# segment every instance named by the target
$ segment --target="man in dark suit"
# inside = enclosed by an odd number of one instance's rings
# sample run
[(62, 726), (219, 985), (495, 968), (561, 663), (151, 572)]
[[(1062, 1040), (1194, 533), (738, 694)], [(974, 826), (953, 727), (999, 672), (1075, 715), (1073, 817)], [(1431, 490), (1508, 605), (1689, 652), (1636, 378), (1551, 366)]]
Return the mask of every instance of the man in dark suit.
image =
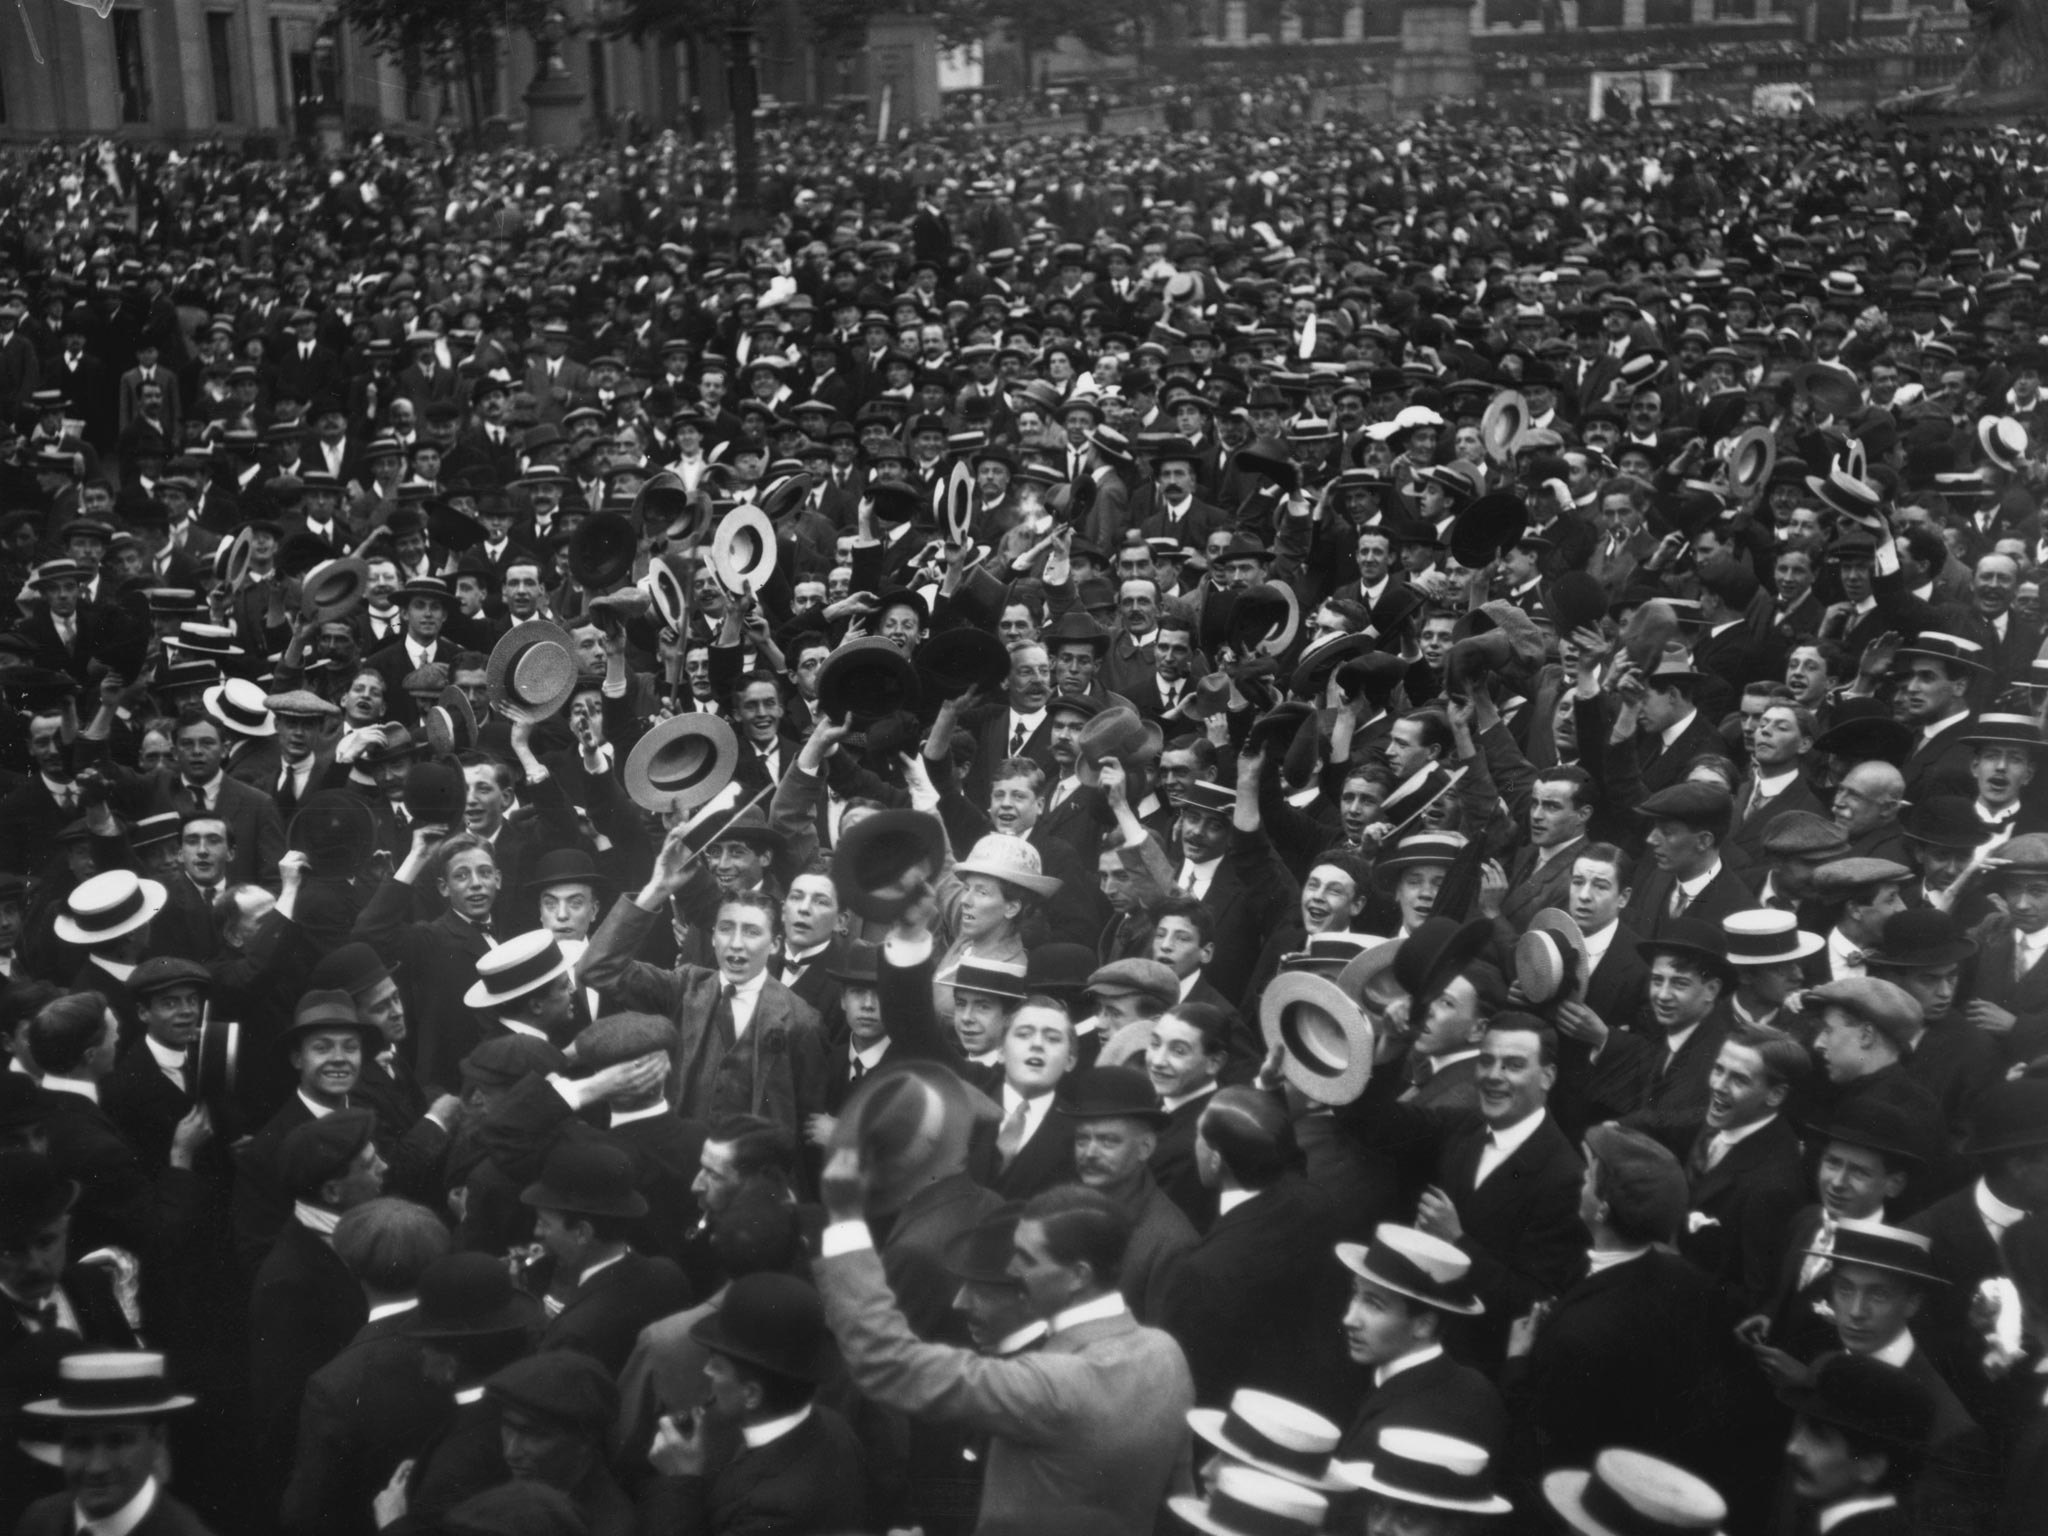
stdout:
[(1646, 941), (1658, 939), (1670, 924), (1682, 918), (1717, 926), (1729, 914), (1756, 906), (1750, 887), (1726, 865), (1721, 852), (1734, 809), (1730, 792), (1716, 784), (1679, 782), (1649, 795), (1637, 809), (1652, 824), (1648, 837), (1649, 867), (1639, 867), (1622, 921)]
[(521, 1203), (536, 1211), (535, 1235), (568, 1282), (561, 1310), (550, 1321), (540, 1343), (543, 1349), (576, 1349), (595, 1358), (614, 1376), (623, 1367), (642, 1327), (688, 1304), (690, 1291), (681, 1270), (671, 1259), (646, 1257), (631, 1250), (629, 1227), (647, 1215), (648, 1203), (637, 1187), (632, 1155), (614, 1139), (596, 1136), (561, 1139), (547, 1156), (538, 1181), (520, 1192)]
[(451, 670), (461, 648), (442, 633), (456, 606), (447, 581), (435, 576), (415, 576), (398, 589), (394, 599), (403, 612), (403, 632), (398, 639), (371, 653), (364, 663), (385, 678), (387, 706), (395, 717), (410, 719), (411, 703), (403, 688), (404, 678), (428, 664), (439, 664)]
[(2041, 963), (2048, 954), (2048, 834), (2023, 834), (2010, 839), (1999, 852), (2000, 864), (1992, 875), (1991, 890), (2003, 899), (2012, 923), (1985, 924), (1974, 998), (1964, 1006), (1964, 1016), (1971, 1025), (1996, 1037), (2006, 1062), (2027, 1061), (2048, 1046), (2048, 966)]
[(1604, 1124), (1588, 1131), (1583, 1217), (1591, 1236), (1592, 1271), (1567, 1288), (1532, 1328), (1517, 1326), (1501, 1381), (1521, 1436), (1523, 1464), (1536, 1472), (1589, 1463), (1606, 1447), (1622, 1443), (1680, 1464), (1720, 1484), (1728, 1445), (1738, 1357), (1708, 1276), (1665, 1249), (1685, 1224), (1686, 1186), (1683, 1170), (1669, 1150), (1645, 1134)]
[(1745, 870), (1769, 863), (1762, 839), (1772, 821), (1785, 812), (1801, 811), (1824, 816), (1828, 813), (1801, 772), (1802, 762), (1812, 743), (1796, 706), (1780, 702), (1768, 706), (1756, 720), (1751, 749), (1751, 772), (1736, 793), (1726, 855)]
[(819, 1295), (806, 1281), (784, 1274), (760, 1273), (734, 1281), (718, 1310), (693, 1326), (690, 1337), (710, 1352), (705, 1368), (717, 1412), (741, 1427), (744, 1451), (717, 1465), (701, 1425), (679, 1429), (669, 1420), (657, 1434), (650, 1458), (658, 1476), (642, 1498), (641, 1517), (653, 1529), (714, 1533), (851, 1530), (864, 1527), (865, 1460), (860, 1444), (842, 1416), (814, 1400), (830, 1340)]
[(1024, 756), (1038, 763), (1049, 777), (1060, 770), (1052, 753), (1049, 713), (1053, 674), (1049, 651), (1035, 643), (1014, 648), (1003, 704), (980, 715), (964, 717), (964, 721), (975, 734), (977, 750), (961, 782), (962, 795), (973, 805), (987, 805), (996, 766), (1010, 759)]
[(27, 721), (29, 776), (0, 800), (0, 868), (31, 877), (41, 872), (60, 848), (58, 834), (86, 811), (73, 772), (72, 748), (66, 739), (66, 716), (54, 708), (33, 712)]
[(1642, 677), (1647, 689), (1640, 710), (1639, 734), (1636, 742), (1642, 788), (1651, 794), (1682, 782), (1693, 759), (1703, 754), (1722, 754), (1726, 750), (1712, 722), (1695, 706), (1695, 694), (1705, 678), (1688, 660), (1673, 656)]
[(277, 1188), (295, 1207), (254, 1276), (249, 1315), (251, 1421), (257, 1434), (251, 1466), (263, 1468), (264, 1498), (256, 1507), (274, 1509), (288, 1475), (297, 1438), (299, 1407), (312, 1374), (338, 1354), (368, 1319), (364, 1292), (330, 1245), (331, 1231), (347, 1211), (380, 1195), (386, 1167), (374, 1144), (375, 1116), (366, 1109), (343, 1108), (301, 1125), (284, 1138), (275, 1161)]
[(1398, 1085), (1371, 1084), (1361, 1098), (1337, 1110), (1338, 1119), (1368, 1144), (1393, 1149), (1415, 1145), (1433, 1157), (1437, 1179), (1423, 1194), (1416, 1226), (1455, 1244), (1472, 1259), (1474, 1289), (1486, 1307), (1483, 1318), (1462, 1325), (1463, 1358), (1484, 1370), (1498, 1364), (1505, 1352), (1508, 1325), (1536, 1302), (1559, 1293), (1583, 1271), (1586, 1235), (1579, 1213), (1582, 1163), (1548, 1110), (1556, 1080), (1557, 1038), (1552, 1028), (1528, 1013), (1505, 1011), (1495, 1016), (1481, 1040), (1478, 1112), (1423, 1110), (1396, 1101)]
[(159, 1353), (132, 1350), (121, 1354), (90, 1356), (99, 1370), (89, 1377), (84, 1367), (58, 1366), (55, 1395), (30, 1408), (29, 1437), (63, 1441), (66, 1491), (43, 1497), (30, 1506), (15, 1529), (19, 1536), (73, 1536), (76, 1532), (103, 1530), (118, 1516), (128, 1536), (211, 1536), (195, 1512), (166, 1492), (157, 1479), (168, 1449), (168, 1417), (195, 1401), (175, 1391), (165, 1377), (165, 1362)]
[(1208, 1099), (1197, 1127), (1203, 1180), (1218, 1190), (1222, 1211), (1208, 1231), (1169, 1268), (1157, 1304), (1158, 1325), (1178, 1341), (1188, 1361), (1198, 1404), (1225, 1405), (1239, 1388), (1255, 1387), (1326, 1413), (1340, 1410), (1352, 1391), (1328, 1345), (1329, 1320), (1341, 1310), (1345, 1272), (1330, 1261), (1336, 1218), (1325, 1197), (1294, 1170), (1298, 1145), (1281, 1099), (1252, 1089), (1227, 1087)]
[(984, 1122), (970, 1143), (969, 1172), (1006, 1200), (1026, 1200), (1047, 1188), (1074, 1181), (1073, 1122), (1054, 1107), (1060, 1081), (1074, 1064), (1075, 1040), (1072, 1020), (1061, 1010), (1027, 1002), (1013, 1013), (1003, 1036), (998, 1063), (977, 1069), (973, 1063), (961, 1064), (968, 1079), (998, 1100), (1001, 1119), (992, 1126)]
[(1176, 796), (1181, 858), (1177, 881), (1181, 890), (1197, 898), (1208, 913), (1213, 952), (1202, 964), (1203, 977), (1226, 1001), (1243, 996), (1272, 931), (1300, 912), (1300, 889), (1263, 828), (1258, 807), (1258, 778), (1263, 760), (1257, 753), (1240, 758), (1237, 789), (1197, 780)]
[(1581, 768), (1561, 768), (1539, 772), (1530, 790), (1528, 842), (1507, 862), (1507, 886), (1494, 919), (1497, 939), (1504, 953), (1512, 952), (1513, 944), (1538, 910), (1566, 907), (1575, 859), (1588, 846), (1587, 823), (1594, 809), (1591, 777)]
[(1568, 1003), (1560, 1009), (1560, 1028), (1578, 1039), (1584, 1030), (1593, 1049), (1584, 1090), (1590, 1122), (1615, 1119), (1655, 1137), (1677, 1155), (1689, 1146), (1708, 1107), (1709, 1077), (1732, 1022), (1726, 995), (1733, 983), (1726, 945), (1720, 927), (1687, 917), (1666, 922), (1660, 937), (1639, 942), (1639, 951), (1649, 964), (1647, 1028), (1640, 1032), (1612, 1033), (1597, 1018)]
[(1915, 643), (1898, 649), (1893, 664), (1903, 678), (1898, 690), (1903, 709), (1903, 722), (1918, 733), (1900, 768), (1905, 780), (1905, 800), (1912, 804), (1923, 804), (1932, 796), (1949, 793), (1971, 794), (1976, 789), (1971, 767), (1974, 748), (1964, 740), (1976, 728), (1975, 712), (1968, 706), (1968, 692), (1988, 671), (1986, 649), (1974, 641), (1944, 634), (1923, 632)]
[(1454, 1246), (1412, 1229), (1384, 1223), (1375, 1229), (1371, 1246), (1338, 1243), (1336, 1255), (1353, 1276), (1351, 1301), (1344, 1317), (1344, 1331), (1351, 1362), (1373, 1369), (1372, 1385), (1345, 1432), (1339, 1458), (1350, 1460), (1370, 1455), (1382, 1427), (1396, 1426), (1436, 1432), (1482, 1445), (1497, 1459), (1506, 1446), (1508, 1421), (1498, 1388), (1481, 1373), (1453, 1360), (1444, 1349), (1440, 1334), (1451, 1317), (1472, 1314), (1480, 1303), (1470, 1290), (1470, 1259)]
[(18, 624), (21, 633), (35, 647), (30, 660), (33, 666), (67, 673), (82, 684), (87, 681), (90, 662), (99, 651), (100, 621), (85, 600), (86, 587), (93, 574), (70, 559), (55, 559), (39, 564), (27, 585), (42, 603)]

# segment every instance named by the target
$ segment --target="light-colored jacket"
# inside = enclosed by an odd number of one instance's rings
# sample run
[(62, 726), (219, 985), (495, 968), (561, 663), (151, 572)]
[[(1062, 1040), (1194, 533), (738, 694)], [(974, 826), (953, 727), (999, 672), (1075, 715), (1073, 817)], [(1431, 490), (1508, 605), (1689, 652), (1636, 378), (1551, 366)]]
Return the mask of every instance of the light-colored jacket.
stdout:
[(890, 1292), (877, 1253), (865, 1249), (824, 1259), (815, 1268), (827, 1315), (856, 1386), (870, 1399), (912, 1415), (982, 1430), (992, 1437), (980, 1514), (982, 1527), (1007, 1518), (1042, 1521), (1053, 1508), (1078, 1505), (1101, 1509), (1133, 1536), (1152, 1531), (1165, 1498), (1193, 1490), (1187, 1412), (1194, 1404), (1193, 1382), (1179, 1344), (1161, 1330), (1142, 1326), (1128, 1313), (1058, 1331), (1036, 1352), (1005, 1359), (985, 1358), (967, 1349), (921, 1342), (911, 1333)]

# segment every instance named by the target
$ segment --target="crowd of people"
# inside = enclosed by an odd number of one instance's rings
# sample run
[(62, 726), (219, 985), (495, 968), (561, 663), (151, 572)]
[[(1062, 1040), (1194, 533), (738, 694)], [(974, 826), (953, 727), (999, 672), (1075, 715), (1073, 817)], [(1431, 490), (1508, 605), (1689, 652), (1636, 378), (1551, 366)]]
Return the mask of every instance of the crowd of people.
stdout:
[(38, 1536), (560, 1536), (876, 1532), (1683, 1536), (2029, 1536), (2048, 1527), (2048, 707), (2043, 140), (2034, 130), (1730, 120), (1547, 128), (1431, 121), (993, 142), (941, 126), (883, 149), (802, 129), (765, 134), (758, 221), (717, 145), (454, 153), (379, 139), (317, 165), (93, 146), (34, 151), (0, 180), (0, 929), (0, 1528)]

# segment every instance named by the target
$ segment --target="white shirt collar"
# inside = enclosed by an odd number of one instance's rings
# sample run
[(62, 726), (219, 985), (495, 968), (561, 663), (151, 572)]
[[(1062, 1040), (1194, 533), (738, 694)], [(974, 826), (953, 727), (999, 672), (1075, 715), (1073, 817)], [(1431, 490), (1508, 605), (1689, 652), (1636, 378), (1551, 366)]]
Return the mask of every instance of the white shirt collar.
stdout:
[(474, 1387), (459, 1389), (453, 1393), (453, 1400), (457, 1406), (472, 1405), (482, 1401), (486, 1389), (480, 1384)]
[(400, 1300), (380, 1303), (370, 1308), (367, 1320), (373, 1322), (415, 1310), (417, 1306), (416, 1299), (409, 1298)]
[(1403, 1372), (1428, 1363), (1442, 1356), (1444, 1352), (1441, 1344), (1434, 1343), (1412, 1351), (1377, 1367), (1374, 1374), (1375, 1387), (1383, 1386), (1391, 1378)]
[(1716, 1132), (1712, 1141), (1724, 1150), (1740, 1143), (1772, 1123), (1777, 1117), (1774, 1112), (1742, 1126), (1723, 1130)]
[(1699, 1020), (1681, 1030), (1665, 1033), (1663, 1041), (1666, 1051), (1674, 1057), (1699, 1028)]
[(653, 1119), (671, 1112), (670, 1107), (664, 1100), (641, 1108), (625, 1110), (613, 1110), (609, 1123), (610, 1129), (615, 1130), (622, 1126), (636, 1122)]
[(79, 1536), (129, 1536), (151, 1513), (159, 1491), (154, 1475), (146, 1479), (135, 1495), (119, 1509), (107, 1516), (97, 1519), (88, 1519), (74, 1505), (74, 1515)]
[(1191, 1092), (1165, 1099), (1162, 1104), (1166, 1111), (1171, 1112), (1186, 1104), (1216, 1092), (1219, 1085), (1212, 1081)]
[(1843, 1500), (1816, 1512), (1815, 1523), (1818, 1536), (1828, 1536), (1834, 1528), (1855, 1515), (1895, 1507), (1897, 1503), (1896, 1495), (1886, 1494)]
[(1923, 741), (1932, 740), (1937, 734), (1957, 725), (1967, 718), (1968, 711), (1959, 711), (1927, 725), (1922, 729), (1921, 736)]
[(341, 1217), (341, 1213), (310, 1204), (302, 1200), (294, 1202), (293, 1216), (297, 1222), (324, 1237), (331, 1237)]
[(92, 956), (92, 963), (118, 980), (125, 982), (131, 977), (136, 968), (136, 964), (112, 959), (98, 954)]
[(1583, 934), (1590, 967), (1597, 967), (1612, 945), (1620, 927), (1618, 919), (1609, 923), (1601, 930)]
[(1488, 1132), (1492, 1145), (1499, 1149), (1503, 1157), (1510, 1156), (1522, 1146), (1535, 1132), (1544, 1119), (1545, 1109), (1539, 1108), (1519, 1121), (1504, 1127), (1496, 1128), (1489, 1126)]
[(813, 1409), (809, 1402), (795, 1412), (761, 1423), (741, 1426), (746, 1449), (753, 1450), (762, 1448), (794, 1431), (811, 1416)]
[(1973, 1202), (1980, 1217), (1991, 1230), (1995, 1239), (2001, 1239), (2008, 1228), (2025, 1218), (2026, 1212), (2005, 1202), (1990, 1191), (1985, 1180), (1980, 1177), (1973, 1189)]
[(1904, 1368), (1913, 1357), (1917, 1348), (1910, 1328), (1905, 1328), (1892, 1340), (1869, 1357), (1896, 1368)]
[(1721, 861), (1717, 855), (1707, 869), (1697, 876), (1677, 881), (1677, 887), (1685, 893), (1689, 901), (1697, 897), (1721, 870)]
[(1766, 798), (1774, 798), (1785, 790), (1797, 778), (1798, 768), (1796, 764), (1772, 775), (1760, 775), (1755, 779), (1754, 792)]
[(991, 1357), (1002, 1358), (1017, 1354), (1030, 1345), (1045, 1337), (1048, 1333), (1047, 1325), (1042, 1322), (1034, 1322), (1006, 1336), (987, 1352)]
[(99, 1103), (99, 1091), (96, 1083), (91, 1080), (72, 1078), (56, 1074), (45, 1074), (40, 1080), (42, 1086), (47, 1089), (76, 1095), (84, 1098), (96, 1105)]
[(1663, 747), (1669, 747), (1698, 717), (1697, 709), (1689, 709), (1683, 717), (1664, 729), (1659, 735)]
[(1591, 1249), (1588, 1254), (1588, 1275), (1598, 1274), (1639, 1258), (1650, 1251), (1648, 1245), (1625, 1249)]
[(608, 1258), (602, 1259), (584, 1269), (579, 1276), (577, 1283), (579, 1288), (588, 1284), (593, 1278), (604, 1270), (623, 1261), (628, 1250), (623, 1250)]
[(1224, 1215), (1256, 1197), (1259, 1191), (1238, 1189), (1221, 1191), (1218, 1198), (1219, 1216)]
[(1115, 1318), (1126, 1314), (1128, 1310), (1121, 1292), (1112, 1291), (1092, 1301), (1070, 1307), (1056, 1314), (1049, 1322), (1050, 1332), (1055, 1335), (1087, 1323)]
[(157, 1042), (152, 1036), (144, 1034), (144, 1043), (150, 1055), (162, 1071), (183, 1089), (185, 1085), (185, 1068), (186, 1056), (184, 1052), (175, 1051)]
[(299, 1100), (312, 1114), (316, 1119), (325, 1117), (334, 1112), (335, 1106), (324, 1105), (308, 1095), (301, 1089), (296, 1092)]
[(1197, 969), (1179, 980), (1179, 1001), (1186, 1001), (1201, 979), (1201, 971)]
[(857, 1059), (864, 1068), (871, 1071), (880, 1064), (888, 1049), (890, 1042), (889, 1038), (885, 1035), (866, 1047), (849, 1049), (849, 1060)]
[(514, 1034), (544, 1040), (548, 1039), (545, 1032), (522, 1022), (506, 1017), (501, 1016), (498, 1021), (501, 1027)]

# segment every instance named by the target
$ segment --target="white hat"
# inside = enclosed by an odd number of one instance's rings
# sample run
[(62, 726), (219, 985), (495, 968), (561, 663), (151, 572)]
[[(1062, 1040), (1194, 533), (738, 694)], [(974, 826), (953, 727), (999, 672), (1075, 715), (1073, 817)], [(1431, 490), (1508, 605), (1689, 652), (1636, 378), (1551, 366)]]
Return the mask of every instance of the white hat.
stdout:
[(968, 858), (955, 864), (956, 875), (980, 874), (1020, 888), (1043, 900), (1059, 892), (1062, 882), (1058, 878), (1044, 876), (1038, 849), (1024, 838), (1002, 833), (988, 833), (976, 842)]
[(53, 927), (58, 939), (90, 949), (145, 928), (168, 902), (165, 886), (125, 870), (112, 870), (92, 876), (75, 888), (67, 899), (65, 911), (56, 918)]
[(1247, 1466), (1227, 1463), (1216, 1470), (1206, 1499), (1177, 1494), (1168, 1501), (1174, 1515), (1205, 1536), (1278, 1536), (1296, 1527), (1305, 1536), (1321, 1531), (1328, 1514), (1329, 1500), (1321, 1494)]
[(1513, 1505), (1496, 1491), (1488, 1451), (1479, 1445), (1438, 1433), (1405, 1427), (1388, 1427), (1378, 1431), (1373, 1461), (1337, 1464), (1337, 1474), (1360, 1489), (1408, 1504), (1486, 1515), (1510, 1514)]
[(463, 1001), (468, 1007), (481, 1009), (496, 1008), (534, 991), (570, 971), (570, 963), (550, 930), (533, 930), (492, 946), (475, 964), (478, 980), (466, 991)]
[(1243, 1388), (1233, 1394), (1228, 1410), (1197, 1408), (1187, 1411), (1188, 1424), (1198, 1436), (1251, 1467), (1298, 1485), (1327, 1492), (1339, 1491), (1346, 1485), (1332, 1474), (1331, 1465), (1342, 1434), (1335, 1424), (1310, 1409), (1268, 1393)]
[(230, 678), (204, 691), (202, 702), (205, 712), (230, 732), (244, 737), (268, 737), (276, 735), (276, 728), (264, 690), (253, 682), (240, 678)]
[(1545, 1499), (1566, 1523), (1583, 1536), (1716, 1536), (1727, 1513), (1725, 1501), (1712, 1487), (1691, 1472), (1640, 1451), (1612, 1448), (1599, 1452), (1591, 1469), (1560, 1469), (1547, 1474), (1541, 1483)]

